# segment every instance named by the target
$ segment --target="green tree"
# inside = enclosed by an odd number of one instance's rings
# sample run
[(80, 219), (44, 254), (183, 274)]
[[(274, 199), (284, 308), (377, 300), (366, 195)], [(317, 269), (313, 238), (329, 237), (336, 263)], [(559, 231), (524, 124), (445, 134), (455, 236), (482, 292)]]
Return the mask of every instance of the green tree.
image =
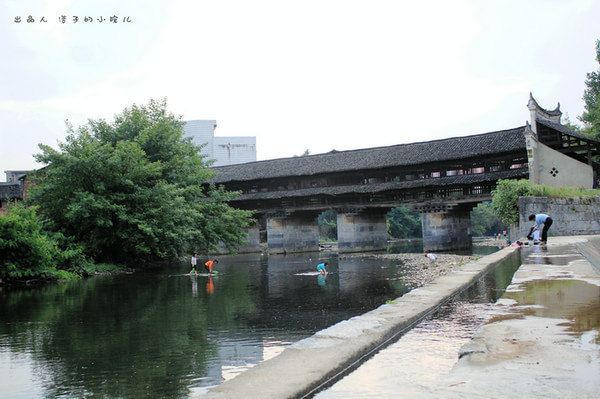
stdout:
[(56, 150), (43, 144), (36, 160), (47, 165), (36, 175), (30, 201), (38, 206), (41, 214), (48, 219), (49, 229), (75, 239), (94, 260), (126, 263), (131, 261), (169, 259), (192, 251), (209, 252), (221, 241), (233, 250), (245, 238), (244, 230), (250, 223), (250, 212), (230, 208), (226, 203), (236, 195), (209, 184), (212, 172), (199, 154), (199, 148), (183, 137), (181, 118), (168, 112), (166, 100), (158, 101), (151, 100), (148, 104), (127, 108), (110, 123), (104, 120), (91, 120), (76, 130), (69, 126), (67, 139)]
[(6, 215), (0, 216), (0, 281), (33, 278), (59, 278), (60, 274), (56, 267), (63, 258), (57, 241), (43, 232), (41, 220), (37, 216), (35, 209), (22, 206), (12, 206)]
[(575, 122), (571, 120), (568, 114), (565, 114), (561, 122), (562, 124), (572, 131), (577, 132), (581, 132), (582, 129), (580, 125), (579, 125)]
[[(585, 110), (579, 119), (584, 123), (584, 127), (583, 131), (593, 137), (600, 139), (600, 69), (587, 74), (585, 83), (587, 87), (585, 89), (583, 98), (585, 103)], [(600, 40), (596, 40), (596, 59), (600, 64)]]
[(528, 180), (499, 180), (495, 190), (493, 191), (492, 204), (495, 213), (505, 225), (517, 224), (519, 220), (518, 209), (518, 198), (521, 196), (528, 196), (530, 192), (530, 184)]
[(387, 226), (389, 235), (395, 238), (422, 238), (422, 228), (421, 219), (419, 214), (406, 207), (398, 207), (392, 209), (387, 215)]
[(328, 210), (321, 213), (318, 217), (318, 221), (320, 237), (323, 239), (335, 241), (337, 240), (337, 213), (333, 210)]
[(491, 202), (485, 202), (481, 203), (471, 211), (471, 221), (472, 231), (474, 236), (491, 236), (505, 229), (505, 226), (496, 215)]

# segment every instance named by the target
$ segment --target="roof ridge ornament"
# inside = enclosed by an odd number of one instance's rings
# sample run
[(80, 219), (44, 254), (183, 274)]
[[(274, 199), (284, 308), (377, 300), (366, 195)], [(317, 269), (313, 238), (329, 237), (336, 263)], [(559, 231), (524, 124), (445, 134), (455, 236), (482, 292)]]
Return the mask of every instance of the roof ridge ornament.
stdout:
[(529, 100), (527, 104), (527, 107), (530, 111), (531, 118), (530, 122), (531, 124), (531, 128), (534, 133), (537, 133), (537, 120), (547, 120), (556, 123), (561, 124), (561, 119), (562, 113), (560, 110), (560, 102), (558, 102), (557, 107), (553, 110), (548, 110), (540, 106), (533, 96), (531, 92), (529, 94)]
[(527, 137), (527, 135), (532, 135), (532, 136), (537, 138), (537, 134), (536, 133), (533, 129), (531, 123), (530, 125), (529, 121), (526, 121), (526, 124), (523, 132), (524, 132), (525, 137)]

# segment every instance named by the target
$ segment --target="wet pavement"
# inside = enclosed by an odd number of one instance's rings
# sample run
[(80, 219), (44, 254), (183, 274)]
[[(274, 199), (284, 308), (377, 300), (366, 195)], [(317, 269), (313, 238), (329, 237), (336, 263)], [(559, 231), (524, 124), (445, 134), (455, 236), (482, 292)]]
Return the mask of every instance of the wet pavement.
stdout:
[(424, 397), (465, 398), (600, 398), (600, 274), (579, 252), (575, 244), (583, 238), (559, 237), (553, 239), (546, 250), (536, 246), (522, 249), (522, 263), (500, 300), (484, 303), (480, 296), (468, 301), (458, 300), (446, 306), (432, 318), (424, 321), (396, 342), (380, 352), (328, 389), (316, 395), (318, 399), (343, 398), (420, 398)]

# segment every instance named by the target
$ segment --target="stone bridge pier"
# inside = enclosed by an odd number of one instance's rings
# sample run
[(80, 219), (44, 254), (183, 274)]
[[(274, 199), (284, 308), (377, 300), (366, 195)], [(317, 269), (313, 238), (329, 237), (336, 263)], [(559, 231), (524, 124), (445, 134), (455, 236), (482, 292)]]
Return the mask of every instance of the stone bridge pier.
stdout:
[(357, 252), (379, 250), (385, 249), (387, 246), (388, 235), (386, 221), (386, 213), (390, 210), (387, 208), (369, 208), (360, 210), (342, 210), (338, 211), (337, 215), (338, 249), (340, 253), (345, 252)]
[(310, 211), (305, 212), (297, 212), (287, 215), (268, 215), (266, 224), (267, 230), (267, 244), (269, 253), (285, 253), (319, 251), (319, 232), (317, 220), (318, 212)]
[(443, 207), (436, 209), (431, 209), (421, 210), (422, 221), (423, 243), (424, 251), (429, 251), (470, 250), (472, 246), (472, 241), (470, 211), (472, 206), (463, 206), (459, 207)]

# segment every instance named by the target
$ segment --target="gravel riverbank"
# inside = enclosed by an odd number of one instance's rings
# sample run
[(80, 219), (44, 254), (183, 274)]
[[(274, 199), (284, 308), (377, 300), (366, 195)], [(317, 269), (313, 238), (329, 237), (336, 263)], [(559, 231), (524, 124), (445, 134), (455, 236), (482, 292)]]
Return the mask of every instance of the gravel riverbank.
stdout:
[(458, 268), (467, 263), (480, 258), (480, 256), (471, 256), (448, 254), (435, 254), (437, 259), (433, 261), (421, 253), (383, 254), (356, 253), (358, 254), (340, 254), (339, 259), (350, 258), (364, 258), (389, 259), (396, 260), (407, 266), (405, 271), (407, 272), (397, 278), (402, 280), (411, 288), (417, 288), (432, 281), (436, 278), (444, 275)]

